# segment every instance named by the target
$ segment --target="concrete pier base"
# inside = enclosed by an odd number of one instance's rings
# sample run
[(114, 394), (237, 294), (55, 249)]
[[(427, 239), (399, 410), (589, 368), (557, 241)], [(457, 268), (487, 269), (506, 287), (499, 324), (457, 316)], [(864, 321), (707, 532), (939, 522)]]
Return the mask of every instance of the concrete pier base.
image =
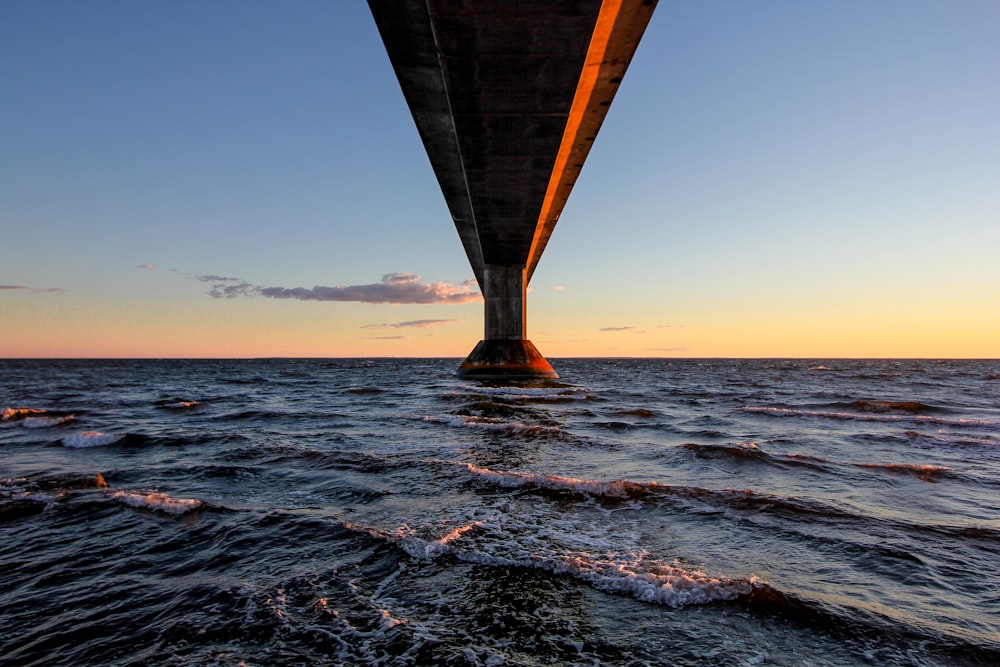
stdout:
[(459, 377), (498, 380), (559, 378), (551, 366), (526, 337), (526, 273), (524, 265), (486, 264), (484, 271), (483, 291), (485, 306), (485, 326), (484, 337), (457, 370)]
[(489, 339), (480, 341), (458, 369), (458, 375), (463, 378), (493, 380), (548, 379), (555, 379), (559, 377), (547, 360), (540, 354), (530, 340), (520, 339)]

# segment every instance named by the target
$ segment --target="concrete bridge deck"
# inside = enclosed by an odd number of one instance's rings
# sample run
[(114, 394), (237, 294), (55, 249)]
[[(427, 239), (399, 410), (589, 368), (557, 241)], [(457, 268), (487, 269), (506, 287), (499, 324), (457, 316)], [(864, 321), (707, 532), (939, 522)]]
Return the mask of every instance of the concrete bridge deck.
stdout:
[(558, 377), (526, 337), (526, 288), (546, 246), (655, 7), (655, 0), (369, 0), (369, 5), (485, 300), (485, 337), (459, 369), (461, 374), (477, 377)]

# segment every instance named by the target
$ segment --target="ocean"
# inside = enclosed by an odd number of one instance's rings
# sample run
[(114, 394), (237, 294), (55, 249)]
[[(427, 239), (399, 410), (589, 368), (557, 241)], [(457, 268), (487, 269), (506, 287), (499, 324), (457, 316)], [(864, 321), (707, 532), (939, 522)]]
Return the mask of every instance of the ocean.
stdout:
[(555, 359), (561, 380), (500, 385), (458, 379), (456, 359), (264, 359), (256, 360), (0, 360), (0, 666), (593, 665), (1000, 665), (1000, 360)]

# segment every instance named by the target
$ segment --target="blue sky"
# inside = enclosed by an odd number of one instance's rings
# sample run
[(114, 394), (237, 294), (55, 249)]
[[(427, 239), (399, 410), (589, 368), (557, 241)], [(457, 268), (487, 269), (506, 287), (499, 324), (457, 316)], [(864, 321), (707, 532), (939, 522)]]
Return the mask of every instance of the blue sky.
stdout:
[[(464, 356), (482, 335), (481, 303), (398, 305), (268, 298), (254, 288), (381, 286), (387, 274), (414, 274), (427, 289), (459, 290), (472, 275), (365, 2), (69, 2), (8, 0), (0, 5), (0, 301), (0, 356)], [(547, 356), (1000, 356), (1000, 39), (1000, 3), (992, 1), (661, 1), (534, 277), (528, 308), (529, 335)], [(233, 298), (221, 297), (217, 286), (249, 286)]]

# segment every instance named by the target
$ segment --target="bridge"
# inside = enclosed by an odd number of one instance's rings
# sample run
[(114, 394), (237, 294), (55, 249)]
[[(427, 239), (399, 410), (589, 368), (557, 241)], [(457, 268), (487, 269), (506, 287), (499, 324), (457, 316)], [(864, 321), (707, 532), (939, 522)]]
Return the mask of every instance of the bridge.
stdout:
[(461, 376), (488, 379), (557, 378), (554, 370), (526, 336), (526, 290), (655, 7), (657, 0), (368, 0), (371, 11), (485, 301), (485, 336), (458, 369)]

